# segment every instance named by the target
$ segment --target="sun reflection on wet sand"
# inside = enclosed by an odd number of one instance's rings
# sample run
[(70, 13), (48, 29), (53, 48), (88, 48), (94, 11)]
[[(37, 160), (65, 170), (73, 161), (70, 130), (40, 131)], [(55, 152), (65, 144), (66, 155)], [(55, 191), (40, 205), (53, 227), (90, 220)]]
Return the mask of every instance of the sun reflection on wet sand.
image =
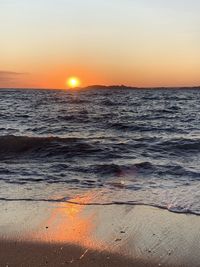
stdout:
[[(50, 214), (48, 219), (42, 222), (38, 227), (37, 231), (31, 232), (31, 240), (38, 240), (43, 242), (62, 243), (68, 243), (75, 244), (92, 248), (96, 249), (99, 248), (101, 242), (96, 242), (93, 233), (95, 232), (96, 224), (96, 217), (97, 215), (94, 208), (92, 212), (91, 209), (87, 210), (87, 206), (68, 203), (60, 203), (55, 206)], [(69, 200), (77, 203), (86, 204), (91, 202), (95, 197), (93, 193), (88, 193), (82, 196), (71, 199)]]

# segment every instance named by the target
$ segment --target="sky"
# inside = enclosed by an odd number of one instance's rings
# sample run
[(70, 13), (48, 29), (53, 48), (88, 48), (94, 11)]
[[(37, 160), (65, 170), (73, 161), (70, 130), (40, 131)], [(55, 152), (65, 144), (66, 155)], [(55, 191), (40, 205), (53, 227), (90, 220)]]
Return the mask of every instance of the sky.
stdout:
[(200, 0), (195, 0), (0, 0), (0, 87), (55, 88), (65, 88), (67, 77), (76, 76), (80, 78), (82, 86), (97, 84), (109, 85), (116, 84), (143, 87), (172, 86), (191, 86), (200, 85)]

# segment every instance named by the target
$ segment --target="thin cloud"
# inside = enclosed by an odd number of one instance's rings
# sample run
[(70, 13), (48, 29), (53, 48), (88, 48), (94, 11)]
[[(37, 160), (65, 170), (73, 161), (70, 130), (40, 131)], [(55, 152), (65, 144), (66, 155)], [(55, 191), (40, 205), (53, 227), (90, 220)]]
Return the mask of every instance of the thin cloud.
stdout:
[(10, 76), (21, 75), (25, 75), (29, 73), (16, 72), (10, 71), (0, 70), (0, 77)]
[(2, 70), (0, 70), (0, 87), (13, 86), (15, 86), (24, 76), (25, 75), (29, 74), (28, 73), (18, 72)]

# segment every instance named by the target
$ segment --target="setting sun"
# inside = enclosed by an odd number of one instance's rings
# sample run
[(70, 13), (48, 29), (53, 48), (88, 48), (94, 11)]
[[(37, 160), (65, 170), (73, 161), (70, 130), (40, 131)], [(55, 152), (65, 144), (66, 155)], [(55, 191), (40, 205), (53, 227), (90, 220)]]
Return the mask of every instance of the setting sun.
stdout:
[(67, 79), (67, 86), (70, 88), (75, 88), (79, 87), (81, 83), (79, 78), (75, 77), (71, 77)]

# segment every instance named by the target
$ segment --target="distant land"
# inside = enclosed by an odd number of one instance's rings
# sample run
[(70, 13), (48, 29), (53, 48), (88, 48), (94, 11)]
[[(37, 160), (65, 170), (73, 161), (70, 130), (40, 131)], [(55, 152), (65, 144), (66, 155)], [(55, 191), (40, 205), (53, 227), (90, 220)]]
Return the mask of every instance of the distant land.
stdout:
[(176, 86), (176, 87), (171, 86), (173, 87), (168, 86), (158, 87), (137, 87), (122, 85), (108, 85), (110, 86), (102, 85), (93, 85), (89, 86), (81, 88), (79, 89), (134, 89), (132, 90), (145, 89), (143, 90), (148, 89), (186, 89), (184, 90), (189, 89), (187, 90), (196, 89), (200, 89), (200, 86), (185, 86), (181, 87)]

